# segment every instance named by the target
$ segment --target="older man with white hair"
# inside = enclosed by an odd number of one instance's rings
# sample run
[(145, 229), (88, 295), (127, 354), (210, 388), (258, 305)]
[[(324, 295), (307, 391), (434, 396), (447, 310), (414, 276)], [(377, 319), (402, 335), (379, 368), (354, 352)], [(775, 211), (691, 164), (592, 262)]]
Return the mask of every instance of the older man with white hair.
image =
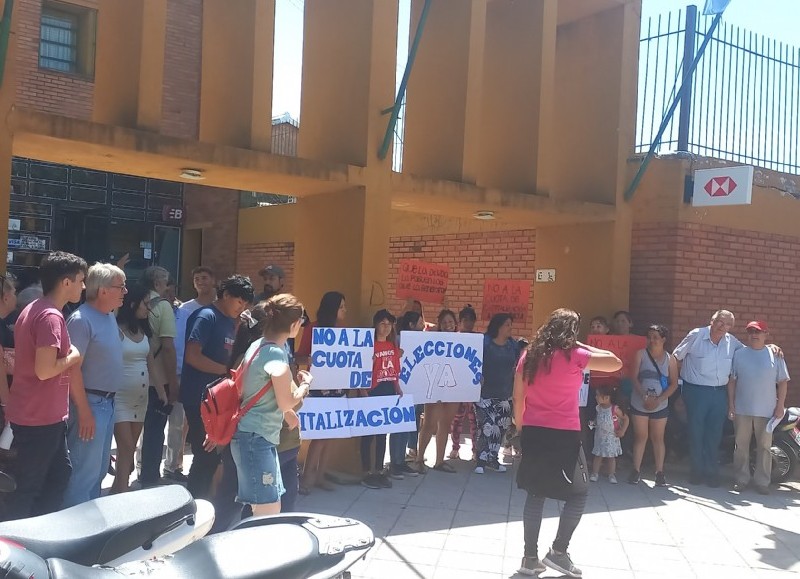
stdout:
[(82, 356), (80, 369), (71, 373), (70, 393), (71, 405), (67, 428), (67, 444), (72, 465), (72, 472), (64, 497), (64, 509), (100, 497), (101, 484), (109, 465), (114, 422), (114, 400), (123, 372), (122, 343), (113, 311), (119, 308), (127, 291), (125, 274), (118, 266), (99, 262), (89, 268), (85, 283), (87, 300), (68, 318), (67, 327), (71, 342)]

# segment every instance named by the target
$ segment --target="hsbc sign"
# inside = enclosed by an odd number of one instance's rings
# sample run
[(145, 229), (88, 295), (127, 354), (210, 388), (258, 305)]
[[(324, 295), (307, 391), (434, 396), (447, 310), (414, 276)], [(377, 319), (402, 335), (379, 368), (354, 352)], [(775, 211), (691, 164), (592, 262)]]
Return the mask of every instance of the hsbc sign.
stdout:
[(754, 170), (752, 166), (736, 166), (694, 171), (694, 186), (692, 202), (693, 206), (706, 207), (751, 204), (753, 176)]

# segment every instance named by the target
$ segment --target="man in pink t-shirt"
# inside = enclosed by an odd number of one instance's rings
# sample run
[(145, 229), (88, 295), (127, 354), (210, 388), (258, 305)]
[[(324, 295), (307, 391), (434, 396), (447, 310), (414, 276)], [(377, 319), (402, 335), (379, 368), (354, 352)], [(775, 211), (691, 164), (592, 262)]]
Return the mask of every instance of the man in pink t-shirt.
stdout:
[(71, 470), (66, 441), (66, 423), (69, 405), (69, 371), (81, 361), (81, 355), (70, 342), (62, 310), (66, 304), (79, 302), (87, 269), (87, 263), (80, 257), (65, 252), (52, 252), (42, 260), (39, 271), (44, 295), (27, 306), (21, 313), (15, 326), (16, 370), (6, 413), (7, 420), (11, 423), (14, 436), (12, 447), (18, 454), (13, 466), (13, 474), (18, 486), (7, 504), (7, 519), (12, 520), (54, 512), (60, 508)]

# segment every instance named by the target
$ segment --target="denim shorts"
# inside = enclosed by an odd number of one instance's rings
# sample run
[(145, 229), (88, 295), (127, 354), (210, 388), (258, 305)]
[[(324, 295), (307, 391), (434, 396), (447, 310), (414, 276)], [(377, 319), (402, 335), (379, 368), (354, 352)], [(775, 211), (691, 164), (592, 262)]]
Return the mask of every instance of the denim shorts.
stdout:
[(259, 434), (236, 431), (230, 445), (230, 449), (236, 466), (238, 481), (238, 492), (236, 500), (240, 503), (254, 505), (270, 504), (278, 502), (285, 491), (281, 475), (277, 450), (276, 446)]

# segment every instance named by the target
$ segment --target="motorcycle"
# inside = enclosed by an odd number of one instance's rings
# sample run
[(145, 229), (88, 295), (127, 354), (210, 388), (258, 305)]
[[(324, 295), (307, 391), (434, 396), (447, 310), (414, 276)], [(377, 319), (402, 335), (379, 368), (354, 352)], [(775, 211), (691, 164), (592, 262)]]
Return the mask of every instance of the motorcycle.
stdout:
[[(800, 462), (800, 429), (798, 425), (800, 421), (800, 407), (786, 408), (783, 418), (775, 426), (773, 433), (773, 443), (771, 448), (772, 458), (772, 465), (771, 478), (773, 483), (786, 482), (796, 471), (798, 462)], [(754, 455), (750, 454), (753, 461)]]
[(146, 576), (152, 579), (194, 579), (198, 577), (228, 579), (253, 579), (266, 578), (343, 579), (349, 577), (349, 569), (366, 555), (374, 544), (373, 532), (361, 522), (344, 518), (302, 513), (289, 514), (245, 519), (229, 531), (203, 538), (170, 555), (149, 560), (130, 562), (116, 566), (89, 566), (57, 558), (44, 559), (36, 553), (5, 539), (0, 539), (0, 575), (9, 579), (117, 579), (121, 577)]
[(214, 509), (210, 502), (196, 499), (183, 487), (176, 484), (103, 497), (55, 513), (24, 519), (0, 523), (0, 538), (14, 543), (45, 559), (56, 558), (87, 566), (100, 565), (118, 566), (126, 563), (159, 557), (173, 553), (205, 536), (212, 527), (214, 520)]

